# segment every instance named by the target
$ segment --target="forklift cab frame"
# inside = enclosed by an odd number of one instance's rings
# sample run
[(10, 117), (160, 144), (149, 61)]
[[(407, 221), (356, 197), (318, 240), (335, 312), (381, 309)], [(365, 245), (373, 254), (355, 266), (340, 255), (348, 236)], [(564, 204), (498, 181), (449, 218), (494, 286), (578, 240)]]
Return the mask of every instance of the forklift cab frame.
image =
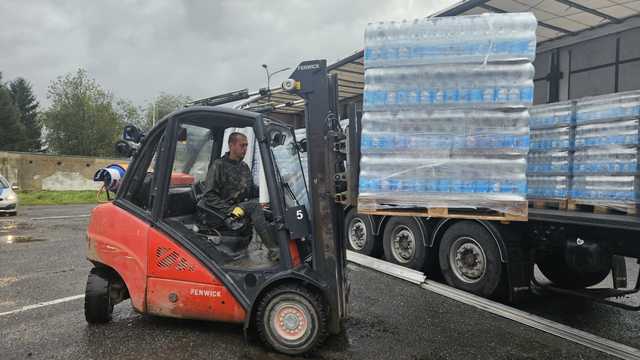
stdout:
[[(296, 198), (283, 176), (273, 149), (289, 144), (288, 152), (297, 158), (300, 174), (302, 169), (296, 144), (293, 129), (257, 113), (229, 108), (197, 106), (174, 112), (163, 119), (144, 137), (113, 202), (100, 205), (93, 210), (88, 231), (88, 258), (95, 266), (88, 278), (85, 302), (85, 316), (89, 323), (107, 322), (115, 304), (129, 297), (138, 312), (173, 317), (244, 323), (245, 330), (254, 326), (263, 342), (276, 350), (288, 354), (305, 353), (321, 343), (327, 334), (341, 332), (341, 321), (346, 315), (346, 303), (344, 269), (338, 269), (335, 264), (344, 264), (344, 249), (341, 245), (342, 239), (335, 239), (338, 243), (332, 247), (320, 246), (316, 241), (322, 236), (313, 236), (309, 212), (298, 200), (294, 207), (287, 203), (286, 198)], [(223, 130), (229, 128), (252, 128), (255, 135), (269, 194), (270, 225), (280, 252), (280, 260), (275, 266), (255, 268), (230, 268), (224, 265), (224, 257), (208, 239), (180, 224), (181, 219), (172, 208), (180, 197), (171, 197), (175, 183), (185, 185), (195, 180), (184, 174), (176, 174), (174, 165), (177, 144), (184, 140), (184, 124), (208, 127), (215, 135), (213, 152), (222, 150)], [(141, 192), (147, 197), (141, 201), (133, 201)]]

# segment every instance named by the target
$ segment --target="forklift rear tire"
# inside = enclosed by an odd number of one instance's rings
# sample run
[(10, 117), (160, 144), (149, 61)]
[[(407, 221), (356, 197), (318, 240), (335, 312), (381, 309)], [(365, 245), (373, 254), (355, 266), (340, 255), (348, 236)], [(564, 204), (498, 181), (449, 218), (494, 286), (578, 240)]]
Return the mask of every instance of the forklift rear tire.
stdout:
[(113, 309), (113, 304), (110, 296), (111, 284), (111, 275), (107, 269), (97, 267), (92, 269), (88, 277), (87, 282), (85, 296), (85, 318), (88, 323), (105, 323), (111, 320)]
[(421, 270), (430, 268), (430, 264), (425, 263), (429, 258), (427, 253), (429, 249), (425, 246), (421, 230), (417, 220), (411, 217), (392, 217), (385, 225), (383, 237), (383, 244), (385, 259), (390, 262), (416, 270)]
[(498, 245), (489, 232), (481, 225), (473, 221), (463, 221), (452, 225), (444, 234), (439, 245), (439, 262), (442, 274), (450, 286), (485, 297), (491, 296), (496, 290), (501, 280), (502, 272), (502, 265)]
[(297, 284), (289, 284), (279, 286), (269, 291), (260, 301), (256, 314), (256, 327), (262, 342), (279, 352), (290, 355), (298, 355), (306, 353), (312, 350), (323, 342), (327, 335), (327, 316), (325, 307), (320, 296), (314, 292)]
[(377, 256), (380, 252), (380, 245), (376, 240), (370, 219), (367, 218), (367, 215), (358, 214), (355, 208), (352, 208), (347, 214), (345, 218), (345, 236), (346, 244), (348, 249), (361, 254), (369, 256)]

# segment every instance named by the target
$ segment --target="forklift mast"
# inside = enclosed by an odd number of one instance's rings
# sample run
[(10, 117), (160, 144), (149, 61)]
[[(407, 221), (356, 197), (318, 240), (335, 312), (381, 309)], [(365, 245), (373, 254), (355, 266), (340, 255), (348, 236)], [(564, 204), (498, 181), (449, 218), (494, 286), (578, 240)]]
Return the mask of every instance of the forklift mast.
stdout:
[[(339, 127), (337, 75), (328, 75), (325, 59), (301, 62), (283, 85), (284, 89), (303, 98), (305, 102), (305, 122), (307, 138), (310, 214), (313, 247), (312, 251), (313, 267), (323, 278), (329, 288), (327, 293), (332, 295), (330, 301), (332, 309), (338, 309), (338, 316), (332, 316), (332, 320), (338, 321), (346, 316), (346, 307), (349, 290), (345, 272), (346, 262), (346, 249), (344, 245), (344, 220), (343, 207), (336, 204), (336, 165), (339, 161), (336, 144), (344, 140), (345, 136)], [(330, 328), (339, 327), (337, 323), (329, 324)]]
[[(344, 205), (348, 203), (355, 204), (357, 193), (356, 182), (346, 178), (347, 171), (344, 166), (347, 156), (345, 152), (347, 139), (340, 126), (338, 110), (338, 82), (337, 75), (328, 75), (326, 60), (313, 60), (300, 63), (295, 70), (283, 84), (281, 89), (264, 89), (251, 93), (245, 89), (194, 101), (188, 106), (199, 105), (215, 106), (241, 100), (262, 98), (272, 93), (287, 92), (298, 96), (303, 99), (280, 105), (266, 104), (261, 106), (246, 108), (254, 112), (268, 113), (278, 108), (297, 104), (303, 101), (305, 105), (305, 120), (308, 162), (308, 171), (309, 217), (311, 225), (311, 235), (309, 235), (312, 245), (311, 253), (313, 269), (326, 286), (325, 292), (331, 308), (338, 310), (329, 316), (329, 333), (337, 333), (341, 330), (340, 320), (347, 316), (349, 285), (345, 272), (346, 264), (346, 250), (344, 236)], [(358, 117), (354, 106), (349, 112), (351, 133), (356, 136), (354, 120)], [(358, 158), (351, 154), (352, 161)], [(348, 182), (352, 185), (347, 189)], [(342, 202), (340, 206), (336, 201)], [(346, 201), (340, 199), (351, 199)]]

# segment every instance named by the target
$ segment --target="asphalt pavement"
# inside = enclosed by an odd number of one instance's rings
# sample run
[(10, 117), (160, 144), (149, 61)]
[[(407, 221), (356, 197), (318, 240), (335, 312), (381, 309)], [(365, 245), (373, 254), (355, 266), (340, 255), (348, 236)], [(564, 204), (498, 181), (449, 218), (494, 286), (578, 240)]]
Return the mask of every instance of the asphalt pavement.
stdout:
[[(546, 292), (538, 296), (534, 295), (522, 303), (514, 306), (517, 308), (572, 327), (636, 348), (640, 348), (640, 312), (621, 309), (580, 298)], [(634, 287), (638, 276), (639, 268), (636, 259), (628, 258), (626, 260), (629, 287)], [(615, 301), (629, 305), (640, 306), (640, 294), (636, 294), (616, 299)], [(591, 288), (612, 288), (611, 273), (606, 279)], [(535, 276), (541, 283), (549, 283), (536, 268)]]
[[(24, 207), (17, 218), (0, 217), (0, 359), (285, 359), (290, 357), (268, 351), (255, 339), (245, 340), (241, 326), (219, 323), (163, 318), (138, 314), (131, 307), (128, 301), (116, 306), (113, 321), (105, 325), (88, 325), (84, 319), (82, 298), (16, 312), (12, 312), (27, 306), (83, 294), (87, 275), (91, 266), (85, 258), (85, 231), (91, 206), (42, 207)], [(352, 288), (350, 310), (344, 333), (330, 338), (322, 348), (306, 358), (315, 359), (608, 359), (607, 355), (424, 290), (417, 286), (355, 265), (348, 265)], [(601, 336), (628, 332), (631, 339), (638, 331), (637, 315), (621, 314), (599, 305), (569, 302), (561, 308), (565, 318), (582, 319), (578, 325), (584, 325), (583, 330), (595, 332), (588, 324), (620, 323), (624, 318), (623, 326)], [(555, 307), (565, 301), (550, 297)], [(533, 309), (545, 309), (549, 305), (535, 305)]]

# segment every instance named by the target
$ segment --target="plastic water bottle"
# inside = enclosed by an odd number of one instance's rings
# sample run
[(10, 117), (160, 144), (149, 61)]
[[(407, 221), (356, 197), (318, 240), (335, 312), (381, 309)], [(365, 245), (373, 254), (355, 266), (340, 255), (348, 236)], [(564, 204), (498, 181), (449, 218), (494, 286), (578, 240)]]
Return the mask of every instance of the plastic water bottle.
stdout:
[(432, 18), (410, 21), (378, 23), (372, 23), (367, 26), (365, 33), (365, 67), (396, 66), (406, 64), (469, 63), (481, 63), (497, 61), (533, 60), (535, 53), (535, 31), (537, 24), (535, 17), (529, 13), (515, 13), (508, 16), (500, 14), (488, 14), (460, 17)]

